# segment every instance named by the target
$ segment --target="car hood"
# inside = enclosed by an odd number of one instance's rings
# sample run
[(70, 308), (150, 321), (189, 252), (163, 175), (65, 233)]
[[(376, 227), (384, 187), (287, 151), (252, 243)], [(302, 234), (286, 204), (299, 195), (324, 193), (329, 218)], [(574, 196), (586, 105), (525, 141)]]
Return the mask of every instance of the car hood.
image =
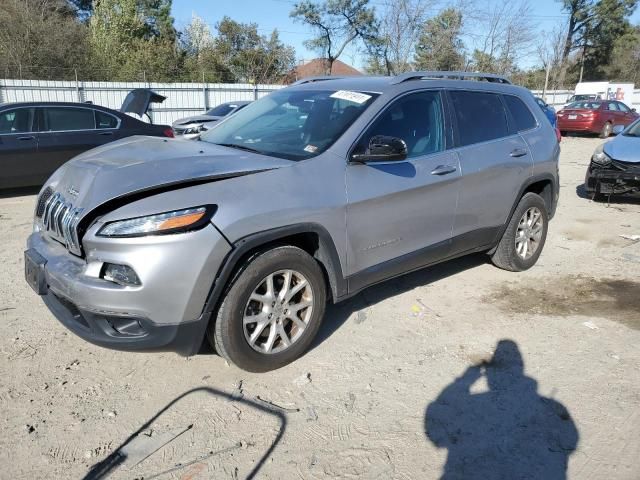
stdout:
[(288, 166), (294, 162), (201, 142), (187, 142), (180, 140), (135, 136), (119, 140), (86, 152), (63, 165), (51, 178), (49, 184), (55, 191), (60, 193), (75, 207), (84, 209), (84, 214), (107, 202), (129, 196), (152, 194), (158, 191), (194, 184), (220, 180)]
[(193, 116), (180, 119), (175, 121), (172, 125), (174, 127), (187, 125), (193, 123), (203, 123), (217, 121), (223, 117), (218, 116), (200, 115), (196, 115), (198, 116)]
[(146, 114), (151, 103), (161, 103), (167, 98), (149, 89), (139, 88), (130, 91), (125, 98), (121, 107), (120, 111), (124, 113), (132, 113), (141, 117)]
[(640, 137), (627, 136), (620, 134), (610, 141), (604, 144), (604, 149), (605, 153), (615, 160), (626, 162), (640, 163)]

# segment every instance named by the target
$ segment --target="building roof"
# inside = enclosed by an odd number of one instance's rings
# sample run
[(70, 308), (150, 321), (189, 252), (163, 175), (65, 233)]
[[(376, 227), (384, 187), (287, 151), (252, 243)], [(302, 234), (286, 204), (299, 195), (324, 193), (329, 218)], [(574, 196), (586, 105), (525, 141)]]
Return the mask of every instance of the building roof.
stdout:
[[(327, 60), (322, 58), (317, 58), (298, 66), (293, 69), (286, 75), (283, 83), (287, 84), (292, 83), (303, 78), (315, 76), (321, 76), (326, 75), (326, 64)], [(331, 75), (342, 76), (362, 76), (363, 73), (351, 66), (339, 60), (335, 60), (332, 65), (331, 71)]]

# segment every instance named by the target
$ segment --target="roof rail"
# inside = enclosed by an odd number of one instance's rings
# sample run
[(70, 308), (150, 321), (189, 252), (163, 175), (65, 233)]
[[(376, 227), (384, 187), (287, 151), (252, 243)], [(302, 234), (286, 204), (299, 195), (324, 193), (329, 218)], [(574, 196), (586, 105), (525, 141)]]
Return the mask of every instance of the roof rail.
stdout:
[(345, 77), (335, 76), (315, 76), (313, 77), (307, 77), (297, 81), (291, 84), (291, 86), (296, 85), (300, 85), (308, 83), (313, 83), (321, 81), (331, 80), (335, 80), (344, 78)]
[(465, 79), (470, 79), (483, 80), (489, 82), (507, 84), (512, 84), (509, 80), (504, 77), (494, 74), (473, 72), (453, 71), (421, 71), (417, 72), (409, 72), (398, 75), (393, 78), (392, 84), (398, 84), (406, 81), (428, 79), (434, 79), (438, 78), (443, 79), (456, 79), (460, 80)]

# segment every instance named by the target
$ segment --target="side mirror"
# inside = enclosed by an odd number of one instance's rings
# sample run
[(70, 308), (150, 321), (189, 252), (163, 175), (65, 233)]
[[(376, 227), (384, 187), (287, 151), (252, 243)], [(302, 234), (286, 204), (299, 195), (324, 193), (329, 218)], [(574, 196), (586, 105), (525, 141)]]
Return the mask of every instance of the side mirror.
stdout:
[(637, 113), (637, 109), (636, 108), (632, 108), (631, 111), (635, 113), (636, 111)]
[(367, 150), (363, 153), (354, 153), (350, 159), (355, 162), (371, 162), (400, 161), (406, 159), (408, 153), (405, 141), (396, 137), (381, 135), (376, 135), (371, 138)]
[(620, 134), (626, 128), (622, 125), (614, 125), (612, 131), (613, 134), (616, 135)]

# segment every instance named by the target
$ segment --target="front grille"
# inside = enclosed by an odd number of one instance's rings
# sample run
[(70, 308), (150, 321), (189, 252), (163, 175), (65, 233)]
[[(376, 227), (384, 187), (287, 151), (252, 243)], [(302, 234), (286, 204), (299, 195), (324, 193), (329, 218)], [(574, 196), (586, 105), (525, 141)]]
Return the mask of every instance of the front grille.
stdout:
[(629, 171), (634, 172), (636, 171), (640, 173), (640, 166), (638, 163), (632, 162), (625, 162), (617, 160), (612, 160), (611, 165), (616, 168), (622, 171)]
[(36, 217), (41, 218), (44, 212), (45, 204), (50, 198), (53, 194), (53, 190), (51, 187), (47, 187), (43, 192), (39, 198), (36, 209)]
[(72, 203), (67, 201), (60, 193), (55, 193), (45, 202), (41, 217), (43, 230), (52, 238), (64, 244), (69, 251), (77, 255), (81, 255), (81, 248), (78, 236), (77, 228), (83, 209), (73, 207)]

